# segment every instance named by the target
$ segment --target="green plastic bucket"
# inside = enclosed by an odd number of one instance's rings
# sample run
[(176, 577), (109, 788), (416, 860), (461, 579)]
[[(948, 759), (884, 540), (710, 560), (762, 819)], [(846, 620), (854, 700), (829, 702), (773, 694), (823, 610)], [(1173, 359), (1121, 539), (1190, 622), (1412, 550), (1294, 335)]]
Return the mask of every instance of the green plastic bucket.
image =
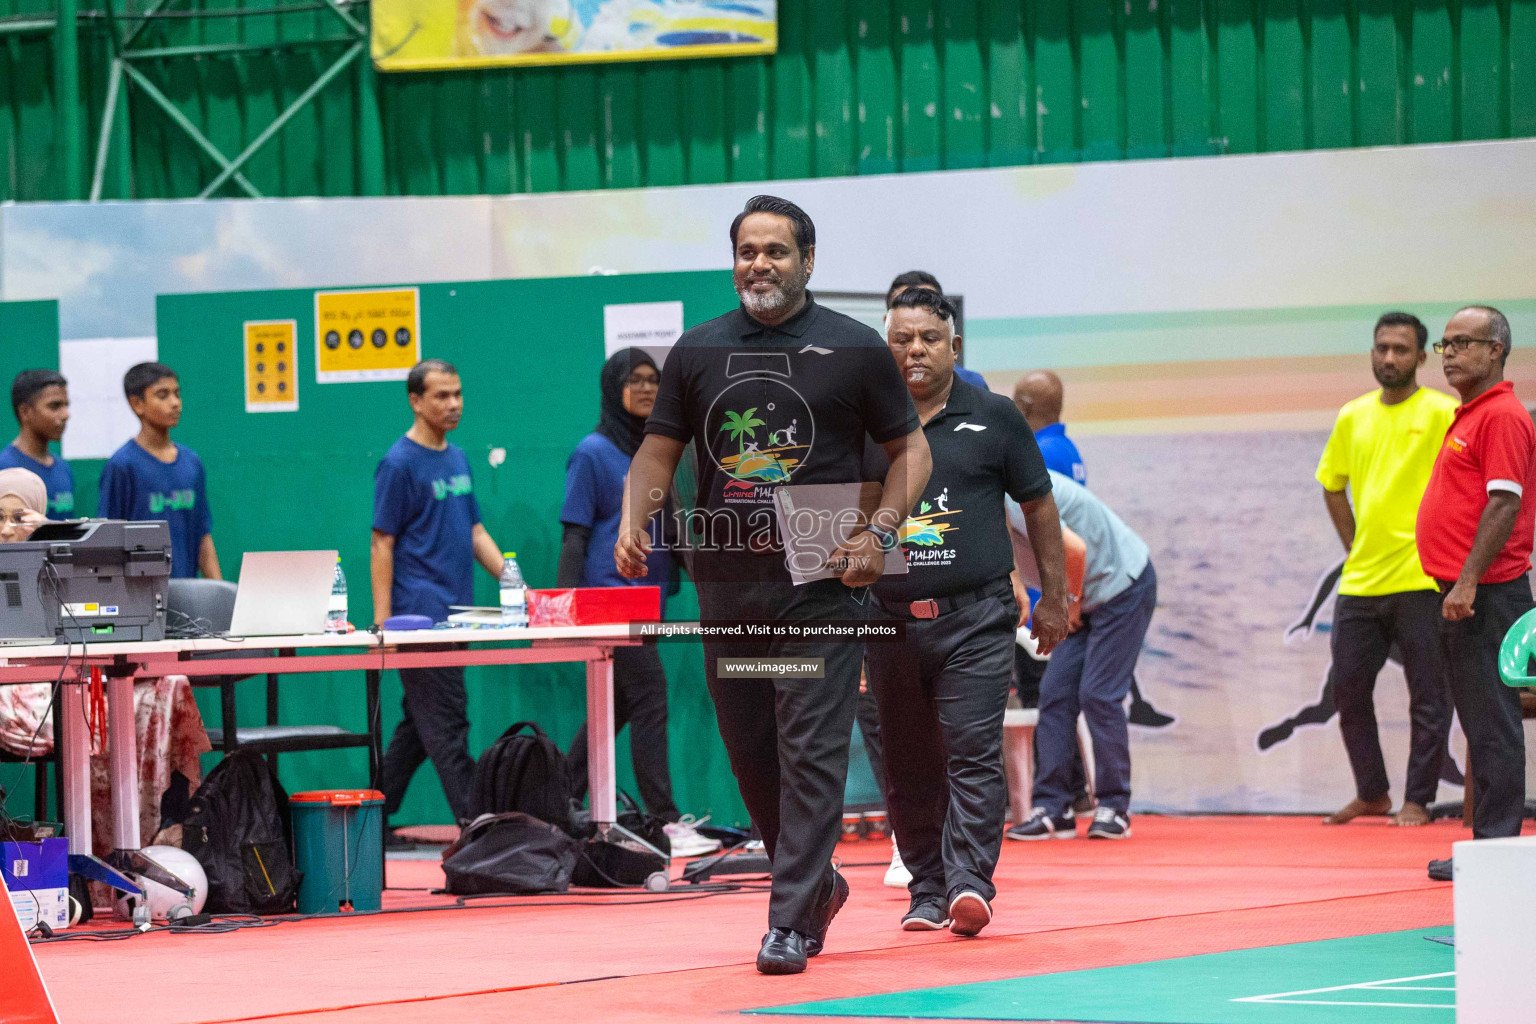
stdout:
[(296, 865), (302, 876), (297, 900), (299, 913), (380, 910), (383, 884), (383, 794), (375, 789), (296, 792), (290, 797)]

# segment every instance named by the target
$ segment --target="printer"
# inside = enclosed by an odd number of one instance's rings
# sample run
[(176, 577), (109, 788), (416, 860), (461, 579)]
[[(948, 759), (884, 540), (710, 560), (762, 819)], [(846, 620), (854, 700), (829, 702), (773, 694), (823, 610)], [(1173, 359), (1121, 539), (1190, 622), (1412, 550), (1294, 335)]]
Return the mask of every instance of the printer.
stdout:
[(0, 638), (11, 640), (38, 638), (60, 643), (160, 640), (165, 636), (167, 596), (171, 567), (171, 539), (168, 523), (161, 521), (84, 520), (46, 523), (38, 527), (27, 541), (0, 545)]

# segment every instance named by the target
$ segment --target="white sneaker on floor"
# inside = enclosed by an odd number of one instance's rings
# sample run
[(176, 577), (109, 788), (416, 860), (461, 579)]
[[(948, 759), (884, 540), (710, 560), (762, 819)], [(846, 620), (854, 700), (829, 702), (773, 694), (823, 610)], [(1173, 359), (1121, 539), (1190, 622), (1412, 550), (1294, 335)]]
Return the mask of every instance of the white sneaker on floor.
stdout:
[(904, 865), (898, 848), (893, 842), (893, 853), (889, 868), (885, 874), (883, 882), (885, 886), (904, 890), (912, 880), (912, 874)]
[(664, 830), (669, 840), (672, 856), (684, 858), (699, 856), (720, 850), (722, 843), (718, 840), (707, 837), (698, 832), (696, 826), (702, 824), (706, 819), (699, 820), (690, 815), (685, 815), (676, 822), (665, 824)]

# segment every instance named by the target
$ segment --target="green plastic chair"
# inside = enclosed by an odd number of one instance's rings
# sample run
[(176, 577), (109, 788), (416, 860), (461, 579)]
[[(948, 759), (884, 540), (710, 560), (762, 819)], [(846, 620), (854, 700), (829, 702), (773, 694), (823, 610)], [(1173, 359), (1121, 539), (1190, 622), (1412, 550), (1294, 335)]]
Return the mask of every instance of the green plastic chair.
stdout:
[(1499, 670), (1503, 682), (1510, 687), (1536, 687), (1536, 677), (1527, 675), (1530, 659), (1536, 655), (1536, 608), (1524, 614), (1508, 631), (1501, 645), (1499, 656)]

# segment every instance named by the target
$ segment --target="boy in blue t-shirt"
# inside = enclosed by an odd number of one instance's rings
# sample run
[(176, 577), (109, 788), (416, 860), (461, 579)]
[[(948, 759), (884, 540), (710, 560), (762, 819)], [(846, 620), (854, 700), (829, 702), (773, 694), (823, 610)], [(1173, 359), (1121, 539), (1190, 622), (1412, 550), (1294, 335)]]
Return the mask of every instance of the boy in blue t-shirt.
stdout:
[(104, 518), (128, 520), (163, 520), (169, 523), (172, 545), (172, 577), (222, 579), (211, 531), (211, 521), (203, 463), (194, 451), (170, 440), (169, 431), (179, 424), (182, 408), (179, 380), (173, 369), (155, 361), (132, 366), (124, 376), (124, 389), (129, 405), (142, 424), (138, 435), (121, 446), (104, 465), (100, 480), (99, 515)]
[[(406, 379), (414, 422), (409, 431), (392, 445), (376, 469), (370, 562), (375, 624), (397, 614), (419, 614), (441, 623), (448, 618), (449, 606), (472, 604), (474, 562), (498, 579), (504, 562), (500, 549), (482, 524), (466, 453), (446, 440), (446, 433), (459, 425), (463, 406), (461, 382), (456, 369), (444, 360), (418, 362)], [(428, 757), (432, 761), (455, 819), (462, 823), (470, 818), (474, 763), (468, 752), (467, 696), (462, 666), (401, 669), (403, 717), (384, 754), (380, 775), (387, 819), (398, 811), (415, 771)]]
[(56, 371), (49, 369), (28, 369), (19, 373), (14, 379), (11, 391), (12, 407), (20, 428), (17, 439), (0, 451), (0, 468), (21, 468), (31, 471), (43, 480), (47, 494), (49, 519), (68, 519), (75, 515), (72, 471), (67, 462), (51, 453), (49, 444), (61, 441), (69, 416), (69, 402), (66, 379)]

